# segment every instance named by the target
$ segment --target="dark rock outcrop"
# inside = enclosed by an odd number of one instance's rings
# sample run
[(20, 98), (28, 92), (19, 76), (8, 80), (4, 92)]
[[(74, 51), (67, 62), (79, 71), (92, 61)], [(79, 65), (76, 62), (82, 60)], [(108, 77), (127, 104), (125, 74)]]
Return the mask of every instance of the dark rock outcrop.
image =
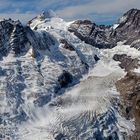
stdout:
[(96, 62), (100, 60), (100, 58), (96, 55), (95, 54), (94, 58)]
[(24, 50), (26, 46), (26, 44), (28, 41), (24, 27), (22, 26), (20, 22), (19, 23), (14, 25), (13, 30), (10, 37), (10, 45), (15, 54), (19, 54), (23, 52), (24, 52)]
[(6, 55), (8, 51), (12, 49), (15, 55), (19, 54), (20, 53), (24, 52), (25, 47), (28, 41), (27, 38), (26, 33), (24, 29), (24, 28), (19, 21), (14, 21), (10, 19), (8, 20), (4, 20), (0, 21), (0, 50), (1, 56)]
[(73, 79), (72, 75), (68, 72), (64, 70), (62, 74), (59, 76), (58, 81), (61, 87), (62, 88), (66, 87), (68, 84), (72, 83)]
[(8, 54), (8, 52), (12, 50), (12, 51), (15, 55), (15, 56), (20, 54), (25, 53), (28, 51), (29, 47), (29, 45), (40, 50), (44, 50), (48, 49), (49, 50), (50, 45), (55, 45), (55, 42), (54, 37), (49, 34), (50, 33), (44, 32), (38, 33), (32, 30), (31, 29), (29, 26), (24, 27), (20, 22), (21, 21), (14, 21), (10, 19), (6, 20), (5, 19), (1, 21), (0, 22), (0, 57), (1, 57)]
[(136, 9), (132, 9), (127, 12), (119, 19), (118, 23), (118, 27), (114, 30), (113, 31), (110, 36), (112, 38), (114, 37), (116, 41), (122, 41), (126, 40), (126, 43), (125, 44), (131, 45), (133, 47), (139, 48), (140, 42), (140, 36), (139, 38), (140, 34), (140, 10)]
[(113, 58), (115, 61), (119, 61), (120, 62), (119, 66), (123, 69), (125, 69), (125, 71), (129, 71), (135, 68), (138, 68), (139, 64), (139, 62), (138, 64), (139, 60), (137, 58), (133, 59), (129, 56), (128, 56), (125, 54), (120, 54), (122, 55), (116, 54), (113, 56)]
[(55, 140), (63, 140), (67, 139), (66, 136), (65, 136), (61, 133), (59, 133), (59, 134), (55, 136)]
[(114, 60), (116, 61), (120, 61), (120, 62), (119, 66), (124, 69), (127, 73), (124, 78), (121, 79), (117, 81), (116, 86), (118, 91), (120, 92), (121, 96), (121, 103), (120, 108), (122, 113), (126, 118), (127, 119), (135, 118), (135, 126), (136, 128), (133, 135), (134, 136), (130, 136), (130, 139), (135, 140), (140, 139), (140, 74), (132, 71), (133, 70), (136, 68), (138, 68), (140, 65), (139, 66), (139, 61), (137, 58), (133, 59), (125, 54), (119, 55), (120, 54), (115, 54), (113, 57)]
[(127, 75), (116, 83), (117, 90), (121, 93), (121, 95), (123, 102), (121, 103), (123, 103), (121, 108), (122, 112), (125, 116), (127, 119), (134, 118), (135, 118), (135, 126), (136, 128), (133, 135), (130, 139), (135, 140), (136, 140), (140, 139), (140, 75), (137, 73), (132, 72), (128, 72)]
[(64, 39), (61, 39), (59, 40), (62, 45), (63, 43), (63, 47), (66, 49), (71, 50), (69, 51), (74, 51), (75, 50), (73, 45), (72, 45), (69, 43)]
[(110, 31), (110, 26), (96, 25), (96, 24), (91, 22), (91, 21), (86, 20), (82, 21), (83, 20), (78, 20), (71, 24), (69, 28), (67, 29), (71, 32), (72, 32), (83, 41), (84, 41), (89, 44), (99, 48), (111, 48), (116, 45), (115, 42), (109, 40), (111, 39), (109, 38), (108, 35)]

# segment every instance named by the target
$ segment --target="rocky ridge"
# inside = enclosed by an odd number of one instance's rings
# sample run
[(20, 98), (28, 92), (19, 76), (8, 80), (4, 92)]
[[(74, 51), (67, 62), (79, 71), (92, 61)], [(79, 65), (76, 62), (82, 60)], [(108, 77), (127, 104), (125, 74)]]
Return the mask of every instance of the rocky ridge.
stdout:
[(117, 23), (112, 26), (98, 25), (95, 24), (90, 21), (84, 20), (85, 21), (80, 20), (76, 21), (70, 25), (71, 26), (67, 29), (71, 32), (72, 32), (82, 40), (89, 44), (90, 44), (97, 47), (98, 48), (114, 48), (112, 47), (116, 46), (117, 42), (121, 41), (125, 41), (125, 45), (126, 44), (139, 49), (139, 43), (140, 37), (139, 39), (140, 32), (139, 28), (140, 24), (140, 10), (136, 9), (132, 9), (127, 12), (119, 19)]
[(133, 136), (130, 136), (129, 140), (135, 140), (140, 139), (140, 120), (139, 122), (140, 116), (140, 105), (139, 107), (140, 98), (139, 94), (140, 94), (139, 90), (140, 88), (140, 81), (139, 66), (140, 68), (139, 59), (137, 58), (132, 58), (126, 54), (120, 54), (122, 55), (116, 54), (113, 57), (114, 60), (120, 62), (119, 66), (124, 69), (127, 73), (124, 77), (117, 81), (116, 84), (117, 89), (121, 94), (121, 99), (122, 101), (120, 107), (121, 110), (123, 115), (129, 120), (134, 118), (135, 124), (135, 128), (136, 126)]

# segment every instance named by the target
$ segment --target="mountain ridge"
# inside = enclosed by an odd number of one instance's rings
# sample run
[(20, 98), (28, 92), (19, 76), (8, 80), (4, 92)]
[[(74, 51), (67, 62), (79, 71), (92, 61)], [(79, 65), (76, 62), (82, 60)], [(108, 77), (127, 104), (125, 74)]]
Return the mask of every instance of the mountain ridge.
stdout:
[[(68, 30), (71, 32), (72, 32), (82, 40), (89, 44), (90, 44), (99, 48), (114, 48), (112, 47), (116, 46), (117, 42), (122, 41), (126, 41), (126, 43), (124, 43), (132, 46), (138, 48), (139, 44), (139, 24), (140, 10), (136, 9), (131, 9), (122, 16), (119, 20), (117, 24), (115, 24), (116, 27), (114, 29), (113, 25), (111, 26), (97, 25), (94, 23), (90, 22), (86, 22), (87, 25), (85, 25), (85, 22), (80, 20), (75, 22), (72, 24), (71, 25)], [(88, 30), (87, 28), (88, 33), (87, 34), (83, 34), (83, 32), (85, 32), (87, 26)], [(85, 27), (85, 31), (84, 29)]]

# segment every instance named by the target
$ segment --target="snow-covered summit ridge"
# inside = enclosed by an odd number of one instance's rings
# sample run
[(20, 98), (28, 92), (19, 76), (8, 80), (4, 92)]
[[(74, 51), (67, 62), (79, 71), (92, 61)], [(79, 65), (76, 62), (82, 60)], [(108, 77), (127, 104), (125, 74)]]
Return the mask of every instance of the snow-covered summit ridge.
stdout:
[(55, 13), (51, 10), (47, 11), (41, 12), (43, 13), (39, 15), (34, 18), (30, 21), (29, 20), (28, 25), (34, 30), (38, 30), (36, 29), (41, 30), (56, 29), (56, 30), (58, 29), (63, 30), (67, 30), (67, 29), (72, 22), (73, 24), (73, 21), (69, 22), (67, 22), (63, 19), (61, 18)]

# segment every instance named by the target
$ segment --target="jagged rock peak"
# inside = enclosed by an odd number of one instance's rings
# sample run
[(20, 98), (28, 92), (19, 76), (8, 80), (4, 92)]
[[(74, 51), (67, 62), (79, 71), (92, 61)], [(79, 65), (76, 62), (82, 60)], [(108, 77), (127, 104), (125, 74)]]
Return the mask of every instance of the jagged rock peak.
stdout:
[(44, 11), (37, 17), (45, 19), (47, 18), (50, 18), (57, 17), (57, 15), (54, 11), (50, 10), (46, 10), (48, 11)]
[(140, 10), (138, 9), (131, 9), (124, 14), (125, 15), (129, 16), (129, 17), (134, 15), (135, 14), (140, 14)]
[(136, 24), (140, 23), (140, 10), (136, 9), (132, 9), (128, 11), (127, 11), (119, 20), (120, 25), (122, 23), (126, 23), (129, 24), (127, 23), (132, 24)]

